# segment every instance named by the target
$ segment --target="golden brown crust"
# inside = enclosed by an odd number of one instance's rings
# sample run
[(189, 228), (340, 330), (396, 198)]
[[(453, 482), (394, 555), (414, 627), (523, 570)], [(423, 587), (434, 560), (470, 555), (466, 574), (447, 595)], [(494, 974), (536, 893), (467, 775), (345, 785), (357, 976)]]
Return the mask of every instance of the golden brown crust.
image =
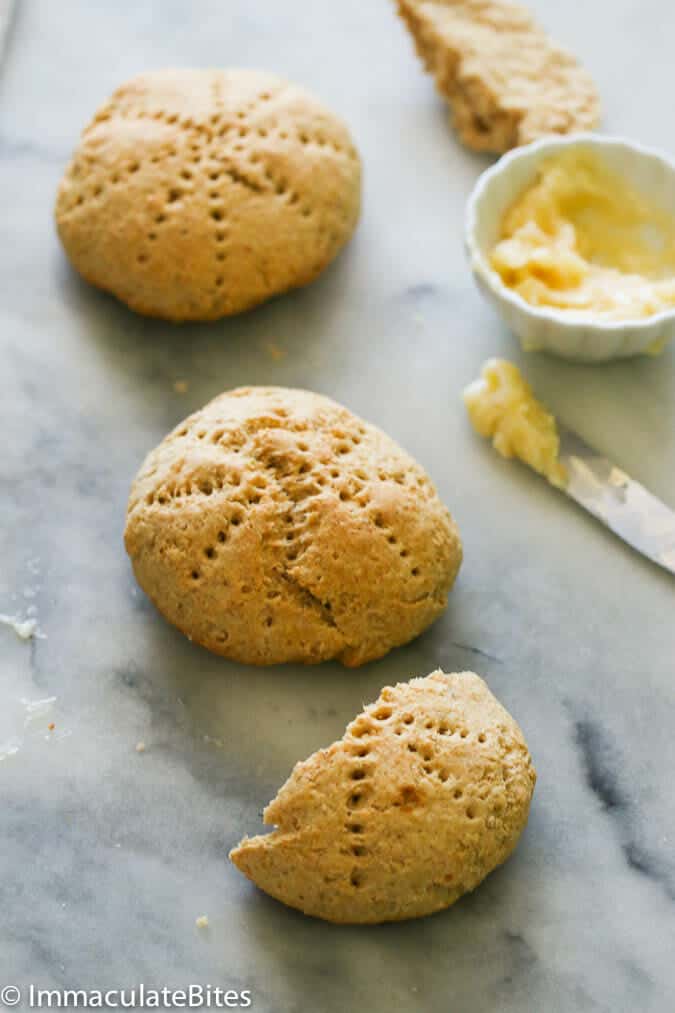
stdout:
[(236, 866), (254, 883), (279, 900), (310, 915), (340, 923), (376, 923), (426, 915), (450, 906), (464, 893), (473, 889), (512, 852), (526, 823), (536, 776), (522, 731), (477, 675), (467, 672), (449, 675), (439, 672), (382, 690), (379, 698), (349, 725), (342, 739), (299, 764), (264, 813), (264, 821), (277, 827), (272, 833), (244, 840), (229, 855)]
[(502, 152), (544, 136), (590, 130), (597, 126), (600, 108), (597, 90), (590, 76), (571, 55), (550, 40), (523, 6), (502, 0), (398, 0), (398, 11), (413, 35), (418, 53), (451, 107), (453, 122), (465, 146), (478, 151)]
[(385, 434), (327, 398), (305, 391), (257, 386), (226, 392), (179, 425), (146, 459), (131, 489), (125, 539), (138, 581), (164, 615), (195, 641), (222, 655), (248, 663), (317, 662), (333, 658), (356, 667), (419, 635), (443, 610), (462, 558), (458, 530), (423, 469)]
[(186, 70), (157, 71), (140, 75), (119, 87), (85, 130), (57, 192), (56, 219), (59, 235), (72, 264), (89, 282), (113, 293), (135, 311), (176, 321), (214, 319), (243, 311), (281, 292), (310, 283), (329, 264), (350, 237), (358, 219), (360, 198), (360, 163), (346, 127), (311, 95), (275, 76), (254, 71)]

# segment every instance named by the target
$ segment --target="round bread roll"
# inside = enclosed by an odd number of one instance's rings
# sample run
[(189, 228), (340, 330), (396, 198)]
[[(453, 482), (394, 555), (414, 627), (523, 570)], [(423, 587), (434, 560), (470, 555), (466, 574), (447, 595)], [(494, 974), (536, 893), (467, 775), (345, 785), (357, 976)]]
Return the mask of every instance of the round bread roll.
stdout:
[(318, 662), (335, 658), (352, 667), (374, 659), (421, 633), (443, 610), (463, 555), (458, 531), (423, 469), (386, 435), (327, 398), (306, 391), (272, 387), (248, 387), (224, 393), (177, 426), (145, 460), (130, 492), (125, 541), (139, 583), (163, 614), (193, 640), (215, 652), (246, 663)]
[(360, 199), (360, 162), (346, 127), (311, 95), (275, 76), (247, 70), (182, 70), (147, 72), (120, 86), (85, 130), (57, 192), (56, 219), (59, 235), (70, 260), (87, 281), (112, 293), (139, 313), (175, 320), (211, 320), (248, 309), (277, 294), (311, 282), (323, 271), (350, 237), (358, 219)]
[(377, 923), (427, 915), (447, 907), (476, 886), (513, 851), (527, 820), (536, 775), (520, 728), (476, 674), (469, 672), (448, 675), (440, 672), (387, 688), (347, 727), (344, 738), (295, 766), (292, 774), (263, 814), (264, 822), (277, 826), (272, 833), (244, 840), (230, 854), (233, 863), (260, 888), (282, 902), (313, 916), (340, 923)]

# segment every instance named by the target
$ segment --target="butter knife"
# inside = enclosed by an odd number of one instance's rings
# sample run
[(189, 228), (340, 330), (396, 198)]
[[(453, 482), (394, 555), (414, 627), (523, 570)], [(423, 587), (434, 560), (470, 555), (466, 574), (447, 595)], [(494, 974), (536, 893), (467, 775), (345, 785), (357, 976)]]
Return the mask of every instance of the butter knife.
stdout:
[(559, 460), (567, 472), (567, 481), (559, 487), (568, 495), (632, 547), (669, 572), (675, 575), (675, 512), (619, 468), (588, 445), (574, 432), (558, 421), (557, 427), (560, 440)]

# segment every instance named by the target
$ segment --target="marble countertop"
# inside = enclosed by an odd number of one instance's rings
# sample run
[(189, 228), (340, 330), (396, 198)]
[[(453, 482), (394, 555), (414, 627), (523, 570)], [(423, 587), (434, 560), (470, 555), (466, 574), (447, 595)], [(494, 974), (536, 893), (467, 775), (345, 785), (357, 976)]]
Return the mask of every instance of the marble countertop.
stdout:
[[(675, 506), (675, 346), (661, 357), (585, 368), (521, 352), (474, 288), (462, 258), (462, 220), (465, 197), (488, 160), (462, 150), (389, 0), (326, 2), (258, 0), (120, 0), (107, 2), (20, 0), (0, 78), (0, 164), (2, 171), (0, 367), (0, 613), (36, 617), (41, 636), (25, 642), (0, 625), (0, 786), (0, 984), (92, 988), (200, 984), (250, 990), (256, 1011), (424, 1010), (428, 1013), (669, 1011), (675, 1008), (674, 590), (672, 578), (644, 561), (527, 470), (501, 460), (468, 429), (458, 394), (486, 357), (499, 353), (516, 359), (553, 410), (664, 500)], [(177, 421), (221, 390), (243, 383), (297, 384), (328, 393), (388, 431), (427, 467), (462, 528), (466, 559), (446, 613), (425, 636), (376, 663), (354, 671), (332, 665), (261, 670), (225, 662), (188, 643), (158, 616), (135, 584), (121, 542), (128, 486), (144, 453)], [(272, 69), (311, 88), (349, 121), (365, 163), (364, 214), (352, 244), (318, 283), (244, 316), (206, 326), (173, 327), (137, 316), (75, 278), (56, 241), (51, 218), (55, 187), (80, 129), (113, 87), (141, 68), (180, 65), (251, 65)], [(340, 736), (347, 721), (386, 684), (436, 668), (477, 670), (524, 727), (539, 773), (530, 822), (514, 857), (454, 909), (423, 921), (369, 929), (338, 928), (306, 919), (258, 893), (226, 860), (230, 845), (260, 828), (260, 812), (297, 760)], [(674, 6), (666, 0), (599, 0), (583, 6), (540, 0), (531, 4), (558, 39), (575, 49), (594, 73), (605, 99), (605, 130), (675, 151), (672, 121)]]

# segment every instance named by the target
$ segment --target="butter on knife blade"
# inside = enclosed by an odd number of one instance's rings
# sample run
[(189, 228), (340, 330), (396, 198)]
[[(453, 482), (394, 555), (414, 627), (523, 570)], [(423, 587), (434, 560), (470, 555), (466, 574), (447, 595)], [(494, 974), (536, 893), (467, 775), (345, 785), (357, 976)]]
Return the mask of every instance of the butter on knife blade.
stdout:
[(559, 423), (535, 397), (530, 387), (513, 364), (501, 359), (491, 359), (483, 366), (480, 378), (466, 388), (463, 396), (472, 425), (480, 435), (491, 439), (496, 450), (505, 457), (517, 457), (563, 491), (635, 549), (670, 572), (675, 574), (675, 512), (583, 441), (578, 435)]

